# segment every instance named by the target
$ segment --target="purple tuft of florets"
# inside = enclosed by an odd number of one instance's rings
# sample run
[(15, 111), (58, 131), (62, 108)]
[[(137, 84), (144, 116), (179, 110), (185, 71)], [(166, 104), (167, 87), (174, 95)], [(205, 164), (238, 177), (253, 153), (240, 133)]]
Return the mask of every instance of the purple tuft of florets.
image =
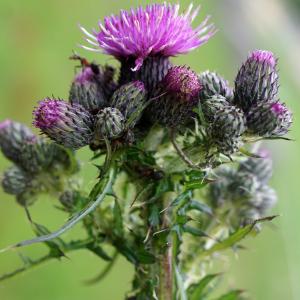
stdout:
[(6, 120), (5, 120), (1, 122), (0, 123), (0, 130), (3, 130), (4, 129), (12, 123), (12, 121), (8, 119)]
[(184, 95), (187, 100), (195, 98), (199, 93), (202, 88), (197, 74), (188, 67), (184, 66), (175, 66), (170, 69), (164, 79), (164, 82), (168, 91), (173, 93), (177, 93), (181, 95)]
[(192, 28), (191, 24), (199, 12), (199, 7), (194, 10), (192, 4), (188, 7), (187, 11), (179, 14), (180, 4), (153, 4), (128, 11), (121, 11), (118, 16), (114, 15), (105, 18), (103, 24), (99, 22), (100, 31), (91, 33), (83, 28), (80, 29), (87, 35), (87, 41), (97, 49), (82, 46), (88, 50), (97, 51), (103, 51), (104, 53), (112, 55), (118, 59), (122, 59), (130, 57), (135, 57), (135, 66), (132, 70), (137, 71), (143, 64), (144, 59), (150, 56), (174, 56), (188, 52), (206, 43), (215, 32), (213, 24), (207, 25), (209, 18), (208, 16), (197, 28)]
[(271, 67), (274, 68), (276, 65), (276, 60), (272, 52), (271, 51), (259, 50), (255, 50), (250, 54), (248, 59), (251, 61), (254, 61), (258, 63), (265, 63)]
[(48, 129), (52, 127), (64, 117), (61, 113), (63, 109), (64, 103), (62, 100), (50, 99), (46, 99), (42, 101), (40, 101), (39, 106), (35, 109), (33, 113), (34, 115), (34, 120), (33, 125), (38, 128), (42, 129)]
[(87, 82), (91, 82), (95, 76), (95, 74), (91, 67), (85, 67), (87, 68), (83, 68), (83, 70), (79, 73), (76, 76), (74, 80), (74, 81), (78, 83), (83, 84)]
[(284, 115), (287, 110), (288, 110), (285, 105), (279, 102), (277, 102), (273, 104), (272, 103), (271, 108), (272, 112), (276, 114), (277, 116)]
[(134, 87), (142, 92), (145, 92), (145, 87), (144, 83), (138, 80), (134, 81), (132, 83)]

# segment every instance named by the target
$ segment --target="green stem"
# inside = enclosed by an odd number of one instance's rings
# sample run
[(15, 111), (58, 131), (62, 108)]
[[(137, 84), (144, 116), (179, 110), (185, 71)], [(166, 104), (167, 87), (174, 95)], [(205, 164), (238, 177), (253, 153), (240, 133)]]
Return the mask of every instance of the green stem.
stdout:
[[(173, 266), (173, 245), (172, 240), (173, 239), (169, 238), (166, 247), (161, 255), (158, 263), (159, 273), (159, 289), (158, 293), (159, 297), (159, 300), (172, 300), (173, 298), (174, 271)], [(170, 222), (168, 214), (168, 209), (163, 213), (162, 228), (166, 228), (170, 227)], [(168, 206), (170, 201), (169, 197), (166, 195), (164, 199), (165, 206)]]

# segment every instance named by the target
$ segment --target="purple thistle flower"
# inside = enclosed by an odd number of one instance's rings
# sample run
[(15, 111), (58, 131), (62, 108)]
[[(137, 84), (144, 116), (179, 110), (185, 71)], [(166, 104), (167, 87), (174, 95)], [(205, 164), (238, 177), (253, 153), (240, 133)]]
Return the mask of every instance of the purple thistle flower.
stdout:
[(93, 136), (93, 116), (80, 105), (76, 104), (72, 105), (62, 100), (48, 98), (40, 102), (39, 106), (33, 111), (34, 117), (33, 124), (49, 137), (57, 143), (73, 149), (77, 149), (89, 144)]
[(275, 102), (278, 91), (279, 83), (279, 77), (277, 71), (277, 60), (271, 51), (256, 50), (250, 53), (246, 61), (242, 66), (239, 71), (236, 78), (235, 83), (234, 100), (235, 104), (247, 112), (254, 106), (259, 103), (266, 102)]
[(136, 71), (140, 69), (145, 59), (150, 56), (163, 56), (168, 57), (189, 52), (207, 42), (215, 32), (213, 25), (207, 25), (209, 18), (208, 16), (197, 28), (193, 29), (191, 24), (199, 12), (199, 7), (193, 11), (193, 5), (191, 4), (185, 13), (179, 13), (180, 4), (165, 4), (154, 4), (148, 5), (145, 9), (141, 7), (127, 11), (121, 11), (119, 16), (113, 15), (104, 19), (104, 23), (99, 22), (100, 32), (94, 31), (92, 34), (83, 28), (80, 29), (87, 35), (86, 40), (97, 49), (83, 46), (83, 48), (94, 51), (103, 51), (104, 53), (109, 54), (120, 60), (124, 58), (135, 57), (135, 65), (132, 71)]

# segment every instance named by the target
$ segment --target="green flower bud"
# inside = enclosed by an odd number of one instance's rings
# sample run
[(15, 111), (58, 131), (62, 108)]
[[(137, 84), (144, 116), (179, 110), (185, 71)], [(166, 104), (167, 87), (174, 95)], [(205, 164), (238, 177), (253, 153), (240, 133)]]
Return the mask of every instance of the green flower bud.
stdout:
[(209, 131), (211, 136), (212, 142), (218, 147), (218, 151), (226, 155), (229, 155), (235, 152), (240, 148), (241, 144), (241, 135), (245, 132), (246, 128), (245, 123), (245, 116), (241, 110), (233, 106), (226, 106), (221, 110), (217, 111), (213, 122), (210, 126)]
[(285, 105), (279, 102), (274, 103), (261, 103), (251, 108), (247, 116), (247, 124), (249, 133), (265, 137), (280, 136), (285, 135), (288, 131), (292, 123), (292, 113), (287, 109)]
[(263, 215), (276, 204), (277, 200), (277, 195), (274, 189), (273, 189), (267, 185), (262, 185), (258, 190), (254, 196), (254, 197), (249, 200), (249, 203), (253, 206), (257, 208), (261, 214), (262, 215)]
[(102, 110), (97, 114), (96, 118), (95, 139), (98, 140), (102, 140), (104, 136), (105, 137), (109, 139), (114, 139), (119, 137), (124, 133), (125, 127), (125, 122), (124, 117), (121, 112), (117, 109), (115, 108), (107, 107)]
[(69, 101), (73, 104), (79, 104), (89, 111), (97, 111), (105, 106), (107, 103), (101, 83), (101, 76), (99, 66), (92, 64), (89, 66), (87, 66), (82, 69), (79, 74), (76, 75), (72, 83), (69, 95)]
[(229, 185), (228, 189), (234, 200), (241, 200), (250, 197), (256, 193), (260, 186), (260, 183), (255, 175), (245, 172), (246, 173), (238, 172), (236, 175), (235, 180)]
[(208, 71), (204, 71), (206, 72), (201, 73), (199, 77), (200, 81), (202, 85), (202, 88), (200, 92), (200, 97), (201, 101), (203, 101), (217, 95), (223, 96), (227, 101), (232, 101), (233, 97), (233, 92), (231, 88), (229, 86), (228, 81), (223, 78), (218, 74), (213, 72)]
[(259, 151), (257, 154), (263, 158), (248, 158), (244, 161), (240, 163), (238, 170), (238, 172), (247, 172), (256, 176), (259, 181), (263, 184), (265, 184), (269, 181), (272, 176), (272, 161), (269, 155), (266, 151)]
[(12, 195), (17, 195), (23, 193), (29, 187), (30, 179), (27, 173), (18, 167), (17, 166), (13, 166), (6, 171), (4, 172), (2, 180), (2, 187), (5, 192)]
[(77, 191), (69, 190), (64, 192), (60, 195), (59, 200), (60, 202), (67, 211), (72, 211), (75, 207), (78, 202), (79, 199), (80, 201), (80, 193)]
[(137, 123), (141, 116), (147, 100), (146, 95), (146, 91), (144, 85), (141, 81), (136, 81), (129, 83), (122, 86), (114, 92), (111, 101), (111, 106), (119, 110), (122, 114), (127, 124), (129, 121), (129, 127), (134, 127), (136, 123)]
[(235, 94), (234, 101), (237, 106), (243, 109), (244, 112), (248, 112), (253, 106), (259, 103), (274, 102), (278, 92), (279, 82), (277, 70), (277, 61), (272, 52), (259, 50), (256, 50), (251, 53), (244, 64), (243, 64), (238, 73), (235, 82)]
[(6, 157), (13, 162), (17, 164), (20, 164), (22, 160), (21, 155), (23, 149), (23, 145), (29, 141), (34, 141), (36, 138), (29, 128), (24, 125), (10, 120), (7, 120), (0, 123), (0, 144), (1, 150)]
[(215, 95), (205, 99), (201, 104), (202, 111), (204, 116), (205, 120), (210, 123), (214, 121), (216, 117), (219, 112), (224, 110), (229, 107), (230, 107), (230, 105), (226, 98), (220, 95)]

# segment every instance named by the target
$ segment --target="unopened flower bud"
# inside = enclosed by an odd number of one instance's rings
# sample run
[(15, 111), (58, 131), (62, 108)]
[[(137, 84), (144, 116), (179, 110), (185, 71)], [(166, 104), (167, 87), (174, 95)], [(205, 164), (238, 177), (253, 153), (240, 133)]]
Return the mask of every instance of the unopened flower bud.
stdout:
[(263, 184), (265, 184), (269, 181), (272, 176), (272, 161), (269, 154), (265, 151), (260, 150), (257, 154), (262, 157), (260, 158), (255, 158), (251, 157), (240, 163), (238, 170), (238, 172), (247, 172), (256, 176), (259, 181)]
[(111, 106), (119, 110), (122, 114), (124, 118), (126, 123), (129, 122), (129, 126), (132, 127), (137, 123), (141, 116), (146, 103), (146, 91), (144, 85), (141, 81), (134, 81), (124, 85), (115, 91), (112, 97), (111, 102)]
[(13, 195), (17, 195), (23, 193), (28, 187), (28, 185), (30, 181), (30, 179), (27, 173), (18, 167), (14, 166), (10, 168), (3, 174), (2, 183), (3, 190), (7, 193)]
[(103, 89), (100, 82), (101, 78), (100, 70), (97, 65), (92, 64), (83, 68), (75, 77), (72, 83), (69, 96), (69, 101), (73, 104), (80, 104), (86, 109), (90, 111), (96, 111), (102, 108), (106, 105), (106, 100)]
[(215, 173), (215, 181), (209, 184), (208, 193), (208, 198), (211, 204), (215, 207), (219, 207), (223, 205), (229, 197), (228, 196), (228, 187), (232, 182), (235, 178), (236, 174), (234, 169), (223, 165), (218, 168)]
[(229, 103), (224, 96), (219, 95), (215, 95), (206, 99), (201, 102), (201, 106), (204, 117), (206, 122), (210, 123), (214, 121), (219, 112), (224, 110), (228, 107), (230, 107)]
[(44, 99), (34, 111), (34, 120), (33, 124), (50, 138), (59, 144), (72, 149), (77, 149), (82, 147), (88, 145), (93, 137), (93, 116), (85, 109), (80, 105), (76, 104), (72, 105), (64, 101), (55, 99)]
[(20, 155), (22, 152), (23, 145), (28, 142), (35, 140), (36, 138), (35, 136), (28, 127), (24, 125), (17, 122), (14, 122), (10, 120), (6, 120), (0, 123), (0, 144), (1, 150), (6, 157), (14, 163), (19, 164), (21, 160)]
[(231, 88), (229, 86), (228, 81), (223, 78), (218, 74), (214, 72), (206, 71), (202, 73), (201, 73), (199, 77), (202, 87), (200, 94), (200, 98), (202, 102), (203, 101), (217, 95), (221, 95), (222, 96), (228, 101), (232, 101), (233, 96), (233, 92)]
[(218, 151), (226, 155), (232, 154), (240, 148), (241, 144), (241, 135), (245, 132), (246, 128), (245, 123), (245, 116), (241, 110), (233, 106), (226, 106), (221, 110), (217, 112), (214, 120), (209, 129), (211, 137), (213, 142), (217, 147)]
[(285, 105), (279, 102), (274, 103), (260, 103), (252, 108), (249, 112), (247, 116), (247, 124), (249, 133), (265, 137), (277, 136), (281, 136), (285, 135), (288, 131), (292, 123), (292, 114)]
[(34, 174), (39, 172), (43, 170), (48, 170), (53, 160), (53, 151), (51, 151), (51, 147), (49, 142), (43, 138), (36, 138), (36, 139), (23, 145), (22, 151), (20, 155), (21, 163), (22, 168), (28, 172)]
[(251, 200), (251, 204), (257, 208), (260, 211), (261, 215), (267, 214), (269, 209), (270, 210), (277, 202), (277, 194), (274, 189), (266, 185), (263, 185), (257, 192), (254, 198), (252, 199)]
[(80, 197), (80, 193), (77, 191), (71, 190), (69, 190), (64, 192), (60, 195), (59, 200), (60, 202), (66, 210), (71, 211), (73, 210), (77, 203)]
[(237, 75), (235, 83), (235, 96), (234, 100), (235, 104), (241, 108), (247, 113), (255, 104), (275, 101), (279, 86), (277, 70), (276, 69), (277, 61), (272, 52), (259, 50), (256, 50), (251, 53), (246, 61), (240, 69)]
[(102, 110), (98, 113), (96, 117), (95, 138), (96, 140), (100, 140), (104, 138), (105, 137), (109, 139), (113, 139), (118, 137), (124, 133), (125, 127), (125, 121), (124, 117), (121, 112), (117, 109), (115, 108), (107, 107)]
[(248, 198), (256, 193), (260, 185), (260, 183), (255, 175), (246, 172), (242, 173), (243, 172), (238, 172), (235, 179), (231, 184), (229, 187), (229, 190), (232, 196), (233, 200), (243, 200), (244, 198)]
[(184, 123), (193, 115), (192, 109), (198, 101), (199, 93), (202, 87), (196, 73), (189, 68), (184, 66), (177, 66), (171, 68), (163, 80), (159, 85), (159, 87), (153, 96), (154, 100), (150, 105), (149, 112), (149, 116), (152, 121), (171, 127), (175, 127)]

